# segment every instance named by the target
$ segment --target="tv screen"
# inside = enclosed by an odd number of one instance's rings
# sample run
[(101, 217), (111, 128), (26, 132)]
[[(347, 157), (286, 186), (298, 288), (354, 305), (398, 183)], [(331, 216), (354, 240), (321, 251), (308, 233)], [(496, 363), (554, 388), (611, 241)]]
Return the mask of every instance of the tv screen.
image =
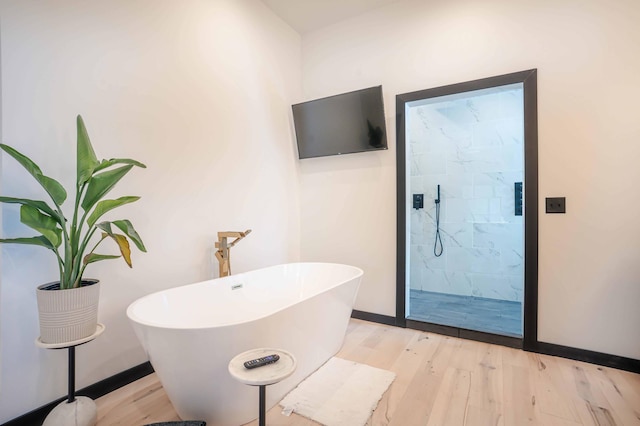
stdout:
[(382, 85), (292, 105), (294, 123), (298, 149), (300, 159), (387, 149), (387, 143), (382, 91)]

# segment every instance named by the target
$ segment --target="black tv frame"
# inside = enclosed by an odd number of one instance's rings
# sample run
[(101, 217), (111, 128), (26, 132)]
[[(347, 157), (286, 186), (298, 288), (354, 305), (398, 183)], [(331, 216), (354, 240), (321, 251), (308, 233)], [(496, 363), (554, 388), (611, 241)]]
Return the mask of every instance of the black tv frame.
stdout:
[[(382, 86), (378, 85), (299, 103), (292, 105), (292, 109), (298, 155), (299, 159), (315, 158), (340, 155), (383, 150), (388, 150), (386, 119)], [(326, 116), (320, 118), (325, 126), (332, 126), (331, 118), (336, 119), (344, 118), (344, 115), (335, 115), (335, 110), (341, 108), (359, 119), (359, 124), (349, 125), (349, 130), (355, 132), (360, 131), (359, 147), (357, 142), (350, 145), (343, 145), (339, 147), (328, 148), (311, 153), (305, 145), (309, 145), (302, 130), (302, 123), (305, 119), (304, 115), (313, 114), (313, 109), (320, 110), (315, 112)], [(373, 111), (367, 116), (360, 111), (354, 111), (354, 108), (349, 108), (348, 103), (354, 101), (354, 96), (359, 94), (371, 97), (373, 101), (366, 104)], [(364, 124), (360, 119), (367, 119), (366, 137), (369, 143), (364, 142)], [(326, 138), (319, 143), (327, 143)], [(313, 126), (322, 126), (315, 122)], [(329, 118), (326, 114), (333, 115)]]

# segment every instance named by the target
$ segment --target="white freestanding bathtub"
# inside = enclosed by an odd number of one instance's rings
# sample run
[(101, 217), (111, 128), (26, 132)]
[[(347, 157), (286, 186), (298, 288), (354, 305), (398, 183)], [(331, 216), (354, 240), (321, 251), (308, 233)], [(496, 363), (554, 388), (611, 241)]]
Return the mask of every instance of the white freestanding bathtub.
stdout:
[(342, 345), (363, 272), (360, 268), (345, 265), (324, 263), (296, 263), (275, 266), (162, 291), (138, 299), (128, 307), (127, 314), (168, 396), (180, 417), (185, 420), (205, 420), (208, 426), (238, 426), (258, 417), (258, 388), (241, 384), (233, 379), (228, 372), (228, 363), (235, 355), (250, 349), (263, 347), (282, 348), (292, 353), (297, 358), (297, 369), (293, 375), (279, 383), (266, 387), (267, 409), (275, 405), (287, 393), (336, 353)]

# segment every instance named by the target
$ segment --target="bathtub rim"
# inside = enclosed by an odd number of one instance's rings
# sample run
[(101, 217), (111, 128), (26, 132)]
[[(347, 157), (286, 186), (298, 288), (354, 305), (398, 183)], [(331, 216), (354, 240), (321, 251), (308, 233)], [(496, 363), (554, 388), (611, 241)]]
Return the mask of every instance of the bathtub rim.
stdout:
[[(249, 320), (233, 322), (220, 325), (186, 326), (170, 326), (163, 324), (162, 325), (144, 320), (133, 314), (136, 305), (143, 302), (147, 299), (160, 293), (171, 291), (179, 288), (199, 285), (217, 280), (224, 279), (228, 277), (218, 277), (215, 278), (169, 288), (156, 291), (140, 297), (129, 304), (126, 310), (126, 315), (131, 322), (150, 328), (166, 330), (200, 330), (217, 329), (225, 327), (232, 327), (257, 321), (278, 313), (295, 305), (297, 303), (291, 303), (284, 305), (278, 309), (261, 316)], [(352, 268), (355, 273), (352, 277), (341, 281), (311, 296), (311, 298), (321, 295), (355, 279), (361, 279), (365, 272), (360, 268), (352, 265), (328, 262), (288, 262), (269, 266), (244, 272), (233, 276), (240, 276), (244, 274), (263, 270), (291, 265), (326, 265)]]

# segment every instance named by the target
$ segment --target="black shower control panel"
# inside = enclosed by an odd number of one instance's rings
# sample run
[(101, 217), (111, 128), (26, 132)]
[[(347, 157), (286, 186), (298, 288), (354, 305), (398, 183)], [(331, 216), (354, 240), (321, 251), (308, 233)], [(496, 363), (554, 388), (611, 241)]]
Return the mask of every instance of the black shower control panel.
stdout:
[(424, 206), (424, 194), (413, 194), (413, 208), (416, 209), (422, 209)]
[(522, 216), (523, 210), (523, 191), (522, 182), (515, 182), (514, 185), (514, 198), (515, 212), (515, 216)]
[(566, 202), (565, 197), (549, 197), (545, 199), (546, 213), (566, 213)]
[(269, 364), (274, 363), (278, 361), (280, 357), (276, 354), (272, 354), (267, 356), (252, 360), (244, 362), (244, 367), (247, 369), (251, 369), (263, 366)]

